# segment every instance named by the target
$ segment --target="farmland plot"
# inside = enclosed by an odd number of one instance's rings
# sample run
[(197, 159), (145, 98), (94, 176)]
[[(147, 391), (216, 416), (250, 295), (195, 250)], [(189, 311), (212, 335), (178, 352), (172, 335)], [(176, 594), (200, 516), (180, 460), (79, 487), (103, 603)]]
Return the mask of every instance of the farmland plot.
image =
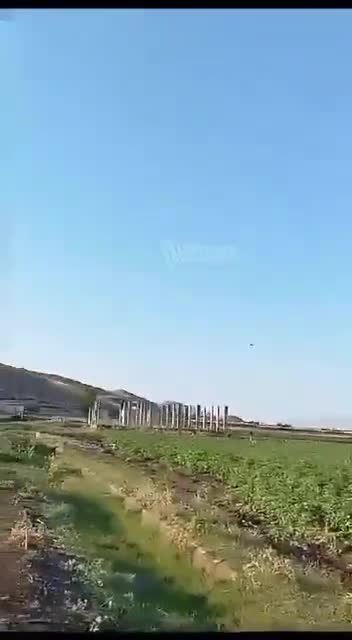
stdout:
[(255, 520), (261, 522), (274, 539), (284, 539), (299, 543), (326, 543), (332, 550), (347, 549), (352, 542), (352, 445), (339, 443), (280, 441), (270, 439), (253, 444), (247, 441), (204, 437), (179, 437), (172, 434), (160, 434), (121, 432), (116, 436), (108, 434), (115, 450), (132, 459), (146, 460), (153, 459), (184, 469), (193, 474), (206, 474), (220, 481), (231, 490), (234, 504), (245, 515), (252, 515)]
[[(77, 618), (71, 617), (71, 628), (117, 628), (122, 630), (203, 629), (349, 629), (352, 619), (352, 611), (347, 560), (350, 537), (348, 524), (350, 479), (348, 464), (351, 452), (346, 445), (324, 443), (270, 440), (252, 443), (246, 440), (109, 430), (96, 431), (43, 424), (40, 428), (27, 425), (25, 430), (26, 446), (1, 447), (3, 480), (13, 464), (22, 469), (17, 474), (17, 495), (30, 486), (38, 498), (37, 509), (52, 547), (68, 555), (71, 577), (76, 587), (70, 602)], [(46, 448), (54, 451), (41, 464), (39, 452)], [(300, 553), (292, 555), (295, 544)]]

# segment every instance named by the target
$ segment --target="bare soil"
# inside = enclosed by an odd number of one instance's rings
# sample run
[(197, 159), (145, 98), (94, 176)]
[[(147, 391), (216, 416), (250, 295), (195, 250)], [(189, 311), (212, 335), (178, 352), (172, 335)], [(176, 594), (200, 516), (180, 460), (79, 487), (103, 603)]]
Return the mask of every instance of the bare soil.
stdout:
[(94, 607), (86, 587), (76, 580), (70, 569), (69, 556), (57, 549), (50, 547), (50, 541), (44, 539), (36, 549), (30, 544), (25, 548), (23, 540), (11, 537), (11, 531), (21, 518), (21, 503), (14, 500), (15, 496), (14, 492), (0, 490), (0, 564), (1, 570), (0, 593), (0, 630), (33, 631), (47, 630), (52, 631), (70, 631), (88, 630), (95, 615)]

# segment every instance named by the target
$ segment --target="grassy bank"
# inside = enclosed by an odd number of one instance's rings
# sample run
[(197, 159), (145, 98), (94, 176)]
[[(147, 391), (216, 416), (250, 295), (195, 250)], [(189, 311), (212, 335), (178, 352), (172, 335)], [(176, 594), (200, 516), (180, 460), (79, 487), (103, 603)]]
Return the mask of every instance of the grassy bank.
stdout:
[[(207, 597), (207, 589), (201, 574), (193, 569), (189, 558), (182, 556), (175, 547), (166, 543), (155, 528), (146, 526), (141, 522), (140, 513), (126, 510), (120, 498), (111, 495), (110, 484), (121, 484), (121, 474), (102, 461), (91, 459), (77, 451), (66, 451), (64, 472), (62, 458), (53, 477), (60, 475), (60, 485), (49, 491), (46, 515), (58, 538), (70, 551), (81, 554), (84, 550), (84, 560), (81, 568), (94, 582), (108, 625), (112, 620), (118, 628), (129, 630), (134, 629), (153, 630), (172, 627), (193, 630), (216, 630), (225, 612), (222, 607), (220, 594)], [(77, 469), (82, 470), (81, 477)]]
[(121, 474), (106, 466), (104, 462), (69, 448), (54, 459), (52, 453), (53, 447), (36, 441), (34, 437), (18, 433), (12, 437), (3, 437), (1, 444), (2, 464), (0, 474), (0, 481), (12, 486), (20, 495), (35, 494), (51, 542), (73, 555), (72, 572), (93, 589), (100, 614), (97, 624), (99, 629), (144, 630), (178, 629), (195, 630), (215, 630), (221, 627), (224, 618), (232, 628), (236, 627), (236, 618), (223, 608), (221, 592), (214, 591), (210, 594), (201, 572), (193, 569), (190, 557), (183, 557), (175, 546), (162, 539), (156, 529), (141, 522), (140, 514), (124, 509), (121, 499), (114, 497), (109, 489), (111, 482), (122, 482)]
[[(352, 620), (350, 599), (336, 577), (318, 572), (311, 566), (303, 568), (278, 554), (258, 540), (242, 535), (236, 526), (223, 529), (220, 522), (213, 524), (212, 509), (206, 496), (191, 495), (192, 508), (185, 511), (186, 501), (170, 489), (168, 468), (157, 466), (155, 476), (151, 480), (149, 467), (134, 466), (133, 461), (123, 463), (114, 457), (67, 447), (64, 456), (67, 465), (83, 470), (83, 479), (73, 476), (65, 481), (63, 491), (67, 493), (69, 504), (73, 493), (82, 525), (75, 524), (76, 531), (81, 530), (79, 545), (90, 552), (92, 558), (104, 558), (108, 563), (108, 577), (127, 569), (128, 574), (138, 573), (138, 566), (150, 581), (145, 592), (140, 593), (137, 580), (134, 593), (134, 606), (123, 622), (128, 629), (136, 611), (145, 624), (150, 624), (144, 614), (149, 610), (154, 619), (163, 611), (164, 623), (172, 628), (209, 628), (213, 625), (226, 629), (296, 629), (315, 628), (346, 629)], [(119, 488), (127, 495), (135, 498), (150, 509), (154, 506), (160, 516), (163, 504), (174, 529), (189, 531), (186, 524), (191, 524), (191, 531), (200, 546), (228, 559), (235, 571), (236, 579), (234, 583), (209, 584), (202, 570), (195, 570), (187, 551), (182, 545), (181, 550), (165, 541), (153, 527), (141, 526), (140, 512), (126, 513), (121, 501)], [(96, 507), (82, 508), (79, 494), (84, 504), (88, 496), (98, 502)], [(99, 532), (96, 522), (102, 518), (105, 523), (105, 532)], [(90, 534), (88, 525), (93, 511), (96, 515)], [(114, 596), (118, 603), (121, 591)], [(105, 508), (101, 517), (100, 510), (103, 504)], [(173, 510), (179, 517), (173, 520)], [(103, 584), (111, 585), (108, 578)], [(127, 558), (132, 565), (125, 565)], [(85, 522), (83, 512), (88, 516)]]

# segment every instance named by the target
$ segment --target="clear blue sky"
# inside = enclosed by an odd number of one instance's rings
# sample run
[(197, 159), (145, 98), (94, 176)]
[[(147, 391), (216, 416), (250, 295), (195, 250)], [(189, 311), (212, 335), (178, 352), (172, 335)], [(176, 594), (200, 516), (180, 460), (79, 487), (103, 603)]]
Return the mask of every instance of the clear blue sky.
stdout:
[[(0, 21), (1, 125), (1, 267), (0, 361), (60, 373), (111, 388), (122, 387), (157, 399), (229, 403), (232, 410), (245, 417), (318, 423), (352, 424), (352, 249), (352, 77), (352, 13), (348, 11), (78, 11), (16, 11), (10, 21)], [(204, 251), (200, 263), (189, 254), (185, 262), (170, 264), (163, 249), (165, 242)], [(231, 245), (236, 257), (215, 265), (211, 254)]]

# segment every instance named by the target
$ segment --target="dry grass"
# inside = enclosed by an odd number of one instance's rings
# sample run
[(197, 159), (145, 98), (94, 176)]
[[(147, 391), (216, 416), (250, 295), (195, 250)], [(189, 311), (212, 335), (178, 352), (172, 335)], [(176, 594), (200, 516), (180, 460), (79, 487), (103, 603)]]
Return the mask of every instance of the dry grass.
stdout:
[(17, 544), (24, 547), (26, 552), (29, 548), (37, 548), (45, 543), (45, 526), (43, 522), (39, 521), (38, 520), (35, 526), (31, 521), (28, 513), (24, 508), (19, 519), (12, 528), (8, 540), (8, 542)]

